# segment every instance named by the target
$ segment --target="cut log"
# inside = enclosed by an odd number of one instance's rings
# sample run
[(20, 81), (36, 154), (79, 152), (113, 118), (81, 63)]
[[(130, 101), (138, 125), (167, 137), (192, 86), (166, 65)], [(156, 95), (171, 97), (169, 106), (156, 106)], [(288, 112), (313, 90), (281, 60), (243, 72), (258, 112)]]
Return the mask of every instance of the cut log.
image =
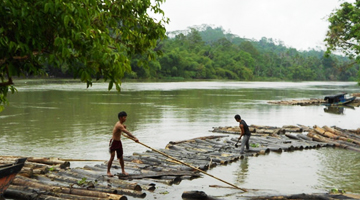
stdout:
[(299, 124), (296, 124), (301, 128), (302, 128), (303, 131), (306, 132), (310, 131), (312, 129), (310, 127)]
[(146, 197), (146, 193), (144, 192), (131, 190), (125, 189), (118, 189), (117, 192), (117, 194), (124, 195), (126, 195), (138, 198), (144, 198)]
[(168, 185), (170, 186), (174, 184), (173, 180), (167, 180), (155, 179), (149, 178), (150, 181), (151, 179), (151, 181), (163, 184)]
[(298, 140), (300, 139), (295, 135), (290, 133), (285, 133), (285, 137), (286, 136), (291, 139)]
[(6, 199), (36, 199), (37, 195), (29, 191), (25, 191), (22, 187), (22, 189), (19, 189), (15, 187), (12, 185), (11, 185), (6, 189), (8, 190), (5, 190), (4, 194), (3, 194)]
[(250, 198), (252, 200), (267, 200), (271, 199), (282, 200), (287, 200), (291, 199), (296, 200), (304, 199), (311, 200), (309, 199), (320, 200), (326, 200), (343, 199), (352, 200), (359, 199), (360, 196), (358, 195), (354, 195), (354, 196), (346, 194), (326, 194), (328, 193), (323, 194), (319, 193), (320, 194), (306, 194), (302, 193), (304, 194), (283, 195), (279, 196), (258, 196)]
[(135, 174), (131, 175), (131, 174), (126, 176), (121, 174), (122, 175), (118, 175), (119, 179), (128, 180), (134, 179), (151, 178), (160, 178), (164, 176), (177, 176), (188, 175), (190, 176), (198, 174), (197, 172), (181, 171), (173, 171), (169, 172), (154, 172), (150, 173), (150, 172), (146, 174)]
[(354, 139), (343, 137), (335, 134), (328, 131), (326, 131), (323, 129), (319, 127), (315, 126), (314, 125), (314, 130), (319, 134), (327, 137), (332, 139), (339, 140), (347, 141), (355, 144), (360, 145), (360, 141), (358, 141)]
[(347, 135), (348, 137), (353, 138), (359, 140), (360, 140), (360, 135), (351, 133), (347, 130), (345, 129), (339, 128), (341, 127), (333, 126), (333, 128), (337, 130), (342, 132), (342, 133)]
[(62, 169), (66, 169), (64, 168), (70, 167), (70, 162), (66, 161), (62, 161), (58, 159), (54, 158), (53, 159), (49, 158), (41, 158), (33, 157), (29, 157), (28, 160), (29, 162), (33, 162), (46, 164), (51, 165), (60, 165), (61, 170)]
[(42, 166), (44, 167), (39, 167), (33, 168), (33, 173), (36, 174), (45, 174), (49, 172), (49, 167), (47, 166)]
[(303, 132), (303, 129), (299, 127), (294, 127), (296, 126), (292, 127), (283, 127), (282, 129), (286, 132)]
[(104, 176), (100, 178), (102, 179), (100, 180), (105, 181), (110, 184), (114, 186), (115, 187), (120, 188), (133, 190), (138, 191), (142, 191), (142, 188), (138, 183), (132, 182), (121, 180), (116, 177), (110, 177)]
[(312, 139), (303, 134), (297, 134), (297, 137), (304, 140), (312, 141)]
[(34, 173), (33, 174), (33, 169), (29, 167), (23, 167), (19, 173), (18, 174), (22, 176), (28, 177), (29, 178), (33, 177)]
[(123, 200), (127, 199), (127, 197), (122, 195), (105, 193), (104, 192), (92, 191), (74, 188), (63, 187), (55, 186), (50, 186), (42, 183), (36, 182), (30, 179), (19, 178), (17, 177), (13, 180), (13, 184), (18, 185), (22, 185), (37, 188), (44, 190), (61, 193), (78, 195), (83, 196), (87, 196), (100, 198), (104, 198), (109, 199), (107, 198)]
[(193, 141), (196, 139), (202, 139), (200, 140), (209, 139), (213, 139), (227, 137), (229, 136), (207, 136), (203, 137), (199, 137), (188, 140), (176, 141), (171, 141), (168, 143), (173, 145), (176, 144), (184, 143), (188, 142)]
[(216, 200), (215, 198), (208, 196), (205, 192), (201, 191), (184, 191), (182, 195), (182, 198), (185, 200)]
[(339, 136), (325, 130), (315, 125), (314, 128), (315, 131), (319, 134), (323, 136), (325, 136), (332, 139), (338, 139), (339, 137)]
[(205, 192), (201, 191), (184, 191), (182, 195), (182, 198), (193, 199), (205, 199), (207, 198), (207, 194)]
[(269, 150), (275, 152), (280, 153), (284, 150), (283, 149), (279, 147), (275, 147), (271, 146), (272, 147), (268, 147)]
[(337, 135), (340, 136), (347, 137), (347, 135), (342, 133), (342, 132), (333, 128), (331, 128), (327, 126), (323, 126), (324, 130), (325, 130), (332, 133)]

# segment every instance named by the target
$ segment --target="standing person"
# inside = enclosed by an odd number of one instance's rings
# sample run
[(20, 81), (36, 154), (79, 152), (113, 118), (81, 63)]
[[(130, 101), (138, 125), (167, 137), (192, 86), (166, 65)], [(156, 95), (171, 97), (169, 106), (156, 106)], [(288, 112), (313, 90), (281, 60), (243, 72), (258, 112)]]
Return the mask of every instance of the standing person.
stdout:
[(240, 133), (239, 141), (243, 135), (244, 136), (243, 140), (241, 142), (240, 154), (244, 154), (244, 148), (246, 145), (246, 150), (249, 150), (249, 141), (251, 134), (249, 128), (247, 124), (244, 120), (243, 121), (238, 113), (234, 118), (238, 123), (239, 121)]
[(125, 133), (136, 142), (139, 142), (139, 140), (129, 132), (124, 124), (124, 121), (125, 123), (127, 117), (127, 113), (123, 111), (122, 111), (118, 113), (118, 117), (119, 121), (114, 125), (112, 137), (109, 143), (110, 160), (108, 161), (107, 174), (110, 177), (114, 176), (110, 173), (111, 166), (115, 156), (115, 151), (120, 164), (120, 165), (122, 169), (122, 174), (127, 175), (129, 174), (127, 173), (126, 173), (124, 168), (123, 151), (121, 140), (121, 133), (123, 132)]

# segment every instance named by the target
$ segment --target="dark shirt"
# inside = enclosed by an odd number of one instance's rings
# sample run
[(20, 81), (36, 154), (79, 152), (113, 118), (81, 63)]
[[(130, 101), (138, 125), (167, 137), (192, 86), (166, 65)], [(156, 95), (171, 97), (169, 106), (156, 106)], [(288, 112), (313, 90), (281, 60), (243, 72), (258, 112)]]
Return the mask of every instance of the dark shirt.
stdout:
[(247, 124), (244, 120), (241, 120), (240, 123), (241, 124), (243, 125), (245, 133), (243, 134), (246, 135), (250, 136), (251, 134), (249, 128)]

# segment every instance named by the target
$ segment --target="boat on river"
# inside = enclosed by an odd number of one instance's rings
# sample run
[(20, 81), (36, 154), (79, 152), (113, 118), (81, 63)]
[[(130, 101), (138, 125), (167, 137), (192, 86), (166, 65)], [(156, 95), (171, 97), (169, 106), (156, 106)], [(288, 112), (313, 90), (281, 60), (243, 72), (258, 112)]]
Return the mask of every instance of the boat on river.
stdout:
[(20, 172), (27, 158), (21, 158), (11, 164), (0, 165), (0, 196), (2, 195), (9, 186), (17, 174), (19, 172)]
[(347, 93), (341, 93), (343, 94), (339, 94), (330, 96), (325, 96), (324, 100), (327, 102), (323, 104), (327, 106), (341, 105), (345, 105), (352, 102), (357, 98), (353, 96), (347, 96)]

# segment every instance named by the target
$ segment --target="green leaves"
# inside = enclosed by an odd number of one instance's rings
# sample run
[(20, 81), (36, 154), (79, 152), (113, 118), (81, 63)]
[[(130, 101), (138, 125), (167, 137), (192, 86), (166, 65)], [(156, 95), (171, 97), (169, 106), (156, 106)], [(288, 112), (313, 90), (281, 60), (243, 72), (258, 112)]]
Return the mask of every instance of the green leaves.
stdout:
[[(93, 77), (111, 81), (108, 88), (110, 91), (115, 83), (116, 90), (120, 91), (120, 84), (125, 72), (131, 72), (130, 59), (136, 55), (141, 54), (147, 55), (144, 62), (155, 59), (150, 52), (155, 48), (157, 40), (165, 38), (165, 29), (164, 25), (169, 20), (163, 17), (157, 24), (147, 13), (147, 9), (155, 9), (161, 13), (159, 1), (152, 2), (148, 0), (144, 1), (130, 1), (88, 0), (82, 1), (60, 0), (51, 1), (43, 0), (19, 0), (15, 1), (3, 0), (0, 4), (0, 48), (5, 51), (0, 51), (0, 74), (2, 78), (0, 84), (6, 82), (6, 77), (10, 79), (12, 75), (29, 74), (33, 75), (43, 74), (44, 65), (61, 68), (66, 65), (68, 70), (74, 72), (75, 77), (86, 83), (87, 88), (91, 86)], [(7, 89), (2, 89), (0, 93), (2, 99), (0, 105), (6, 101)], [(5, 69), (10, 69), (10, 77), (5, 76)]]
[(325, 41), (327, 44), (327, 55), (334, 51), (340, 50), (343, 53), (351, 58), (359, 58), (360, 50), (360, 3), (357, 1), (352, 4), (347, 2), (344, 2), (339, 9), (333, 12), (328, 19), (330, 23), (329, 28)]
[(17, 90), (14, 86), (10, 85), (11, 86), (0, 86), (0, 112), (3, 111), (4, 107), (4, 106), (8, 104), (8, 101), (6, 97), (9, 91), (13, 94), (16, 92), (17, 92)]

